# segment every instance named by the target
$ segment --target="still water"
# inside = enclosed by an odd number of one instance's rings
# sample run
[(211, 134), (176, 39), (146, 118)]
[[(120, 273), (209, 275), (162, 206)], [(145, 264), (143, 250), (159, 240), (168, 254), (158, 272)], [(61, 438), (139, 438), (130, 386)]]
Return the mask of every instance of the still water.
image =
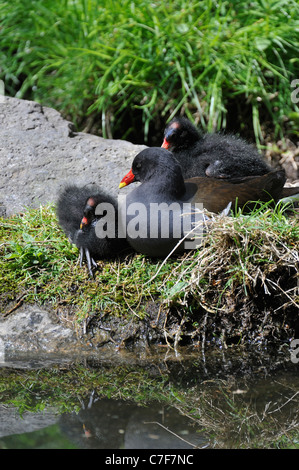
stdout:
[(224, 358), (216, 355), (204, 359), (197, 353), (176, 355), (168, 352), (144, 357), (122, 353), (114, 357), (106, 356), (69, 360), (58, 358), (16, 358), (0, 365), (0, 449), (7, 449), (170, 449), (284, 447), (299, 448), (298, 416), (299, 388), (298, 365), (275, 362), (270, 359), (246, 362), (242, 356)]
[[(49, 411), (44, 413), (25, 413), (22, 420), (13, 409), (3, 411), (10, 415), (10, 430), (1, 428), (0, 448), (54, 448), (127, 449), (191, 449), (202, 446), (206, 441), (198, 434), (187, 418), (179, 414), (177, 410), (155, 403), (151, 403), (146, 407), (141, 407), (121, 400), (103, 399), (91, 403), (92, 396), (90, 402), (77, 413), (67, 413), (57, 416)], [(8, 436), (7, 431), (13, 433)]]

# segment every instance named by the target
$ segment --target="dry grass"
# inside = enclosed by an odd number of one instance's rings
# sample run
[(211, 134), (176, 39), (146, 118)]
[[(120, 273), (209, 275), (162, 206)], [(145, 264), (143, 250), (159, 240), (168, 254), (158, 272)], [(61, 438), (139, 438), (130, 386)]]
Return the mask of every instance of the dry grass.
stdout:
[(203, 344), (221, 339), (223, 345), (247, 342), (265, 344), (283, 341), (295, 334), (296, 322), (298, 323), (299, 301), (298, 277), (299, 261), (299, 236), (298, 215), (285, 214), (279, 209), (275, 211), (269, 208), (249, 216), (241, 215), (235, 218), (229, 217), (215, 219), (211, 230), (196, 254), (188, 253), (181, 262), (164, 281), (164, 286), (175, 279), (167, 299), (170, 308), (180, 306), (189, 311), (192, 306), (192, 315), (186, 314), (175, 335), (190, 335)]
[(0, 300), (4, 313), (11, 312), (22, 302), (50, 303), (56, 311), (71, 312), (75, 323), (88, 322), (92, 319), (95, 329), (98, 321), (101, 326), (113, 328), (115, 341), (137, 343), (147, 337), (150, 343), (165, 342), (175, 348), (179, 345), (200, 345), (204, 348), (209, 344), (227, 346), (234, 344), (274, 345), (277, 350), (298, 335), (298, 316), (299, 296), (298, 292), (299, 238), (298, 214), (284, 211), (279, 207), (274, 210), (267, 206), (258, 208), (249, 216), (215, 218), (202, 244), (198, 250), (188, 252), (183, 256), (160, 261), (136, 254), (125, 259), (101, 262), (94, 280), (90, 280), (86, 271), (77, 266), (77, 252), (57, 229), (57, 222), (52, 208), (30, 211), (23, 216), (4, 221), (0, 227), (2, 239), (1, 249), (3, 254), (0, 261), (2, 276)]

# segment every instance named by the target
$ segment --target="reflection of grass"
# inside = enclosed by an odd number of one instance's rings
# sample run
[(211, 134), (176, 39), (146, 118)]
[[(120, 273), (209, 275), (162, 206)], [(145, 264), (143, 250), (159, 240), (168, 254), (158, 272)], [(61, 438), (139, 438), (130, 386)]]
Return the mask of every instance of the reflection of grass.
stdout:
[[(101, 127), (104, 135), (111, 135), (120, 124), (130, 134), (134, 127), (134, 109), (140, 112), (135, 118), (142, 121), (146, 138), (149, 127), (161, 114), (167, 117), (183, 111), (188, 115), (197, 115), (203, 127), (210, 130), (226, 126), (228, 107), (233, 109), (233, 120), (240, 114), (245, 122), (244, 109), (249, 109), (256, 138), (260, 139), (262, 123), (266, 121), (281, 137), (288, 117), (293, 132), (297, 132), (298, 108), (291, 100), (291, 81), (296, 78), (298, 39), (297, 21), (299, 10), (298, 2), (281, 0), (228, 2), (222, 0), (216, 3), (206, 0), (200, 2), (180, 0), (166, 3), (141, 0), (116, 2), (89, 0), (60, 1), (46, 0), (41, 2), (17, 0), (3, 3), (0, 10), (1, 20), (0, 59), (7, 93), (13, 95), (18, 89), (18, 97), (34, 98), (46, 105), (57, 107), (73, 120), (79, 122), (89, 113), (94, 113), (94, 126)], [(132, 128), (128, 129), (130, 119)]]
[(280, 387), (276, 386), (278, 392), (284, 395), (284, 399), (280, 400), (280, 404), (266, 399), (267, 389), (262, 397), (255, 393), (255, 384), (250, 391), (237, 389), (234, 394), (231, 386), (215, 384), (211, 389), (201, 394), (199, 398), (200, 407), (202, 413), (198, 420), (198, 424), (207, 430), (214, 438), (216, 447), (229, 448), (299, 448), (298, 393), (294, 392), (296, 386), (290, 387), (287, 383)]
[[(149, 301), (159, 301), (163, 310), (169, 313), (167, 317), (172, 333), (165, 331), (166, 336), (177, 345), (181, 337), (202, 341), (220, 338), (229, 343), (239, 341), (285, 340), (290, 337), (298, 309), (298, 294), (297, 290), (299, 229), (296, 216), (286, 215), (279, 206), (275, 211), (265, 205), (248, 216), (227, 217), (223, 220), (217, 218), (213, 223), (213, 228), (200, 248), (183, 256), (164, 260), (152, 260), (142, 255), (128, 255), (124, 260), (99, 261), (99, 268), (93, 280), (89, 279), (87, 269), (78, 267), (78, 249), (70, 244), (58, 226), (53, 206), (42, 207), (1, 221), (0, 228), (0, 265), (2, 280), (0, 290), (0, 300), (2, 309), (6, 314), (21, 301), (29, 302), (50, 303), (53, 308), (67, 311), (80, 321), (96, 315), (129, 318), (133, 317), (137, 322), (147, 317)], [(179, 312), (180, 322), (174, 326), (170, 312)], [(164, 326), (167, 331), (167, 321)]]
[[(169, 373), (162, 370), (158, 365), (141, 366), (121, 364), (87, 369), (84, 365), (61, 366), (36, 371), (0, 369), (0, 382), (1, 404), (14, 405), (22, 415), (25, 411), (36, 412), (44, 410), (54, 410), (59, 414), (71, 412), (79, 412), (84, 402), (88, 401), (91, 393), (97, 397), (126, 401), (144, 406), (150, 406), (151, 402), (158, 402), (164, 405), (174, 407), (194, 424), (195, 429), (209, 439), (209, 447), (224, 448), (299, 448), (298, 419), (298, 392), (295, 392), (298, 379), (289, 384), (289, 376), (280, 377), (279, 381), (269, 377), (264, 381), (255, 378), (253, 383), (249, 380), (236, 379), (220, 380), (215, 379), (204, 381), (199, 375), (192, 386), (186, 384), (180, 379), (180, 383)], [(270, 388), (276, 391), (274, 398)]]
[[(131, 400), (137, 403), (144, 404), (156, 400), (161, 401), (165, 400), (165, 388), (166, 377), (152, 378), (149, 373), (142, 369), (119, 366), (90, 370), (83, 366), (79, 365), (73, 367), (57, 368), (50, 370), (30, 371), (5, 371), (1, 370), (0, 375), (1, 402), (16, 405), (21, 415), (26, 411), (38, 412), (43, 410), (45, 406), (54, 407), (59, 414), (70, 411), (79, 411), (81, 402), (92, 390), (96, 390), (97, 394), (102, 397), (124, 400)], [(175, 394), (170, 386), (166, 388), (175, 400)]]

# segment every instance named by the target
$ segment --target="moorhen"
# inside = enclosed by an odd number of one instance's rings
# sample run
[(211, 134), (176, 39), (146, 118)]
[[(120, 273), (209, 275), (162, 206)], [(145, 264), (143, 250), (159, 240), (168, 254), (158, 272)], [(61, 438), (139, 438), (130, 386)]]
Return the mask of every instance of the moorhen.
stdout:
[(263, 175), (273, 170), (261, 157), (256, 148), (237, 136), (217, 133), (206, 134), (202, 135), (192, 123), (187, 118), (179, 117), (172, 120), (167, 126), (164, 133), (164, 139), (162, 147), (171, 151), (181, 164), (184, 178), (199, 176), (203, 177), (228, 178)]
[[(128, 243), (125, 238), (118, 238), (117, 225), (118, 216), (117, 211), (117, 203), (114, 198), (107, 194), (99, 188), (95, 187), (79, 187), (75, 185), (71, 185), (65, 187), (59, 196), (57, 203), (57, 214), (59, 223), (71, 242), (75, 244), (80, 250), (80, 264), (81, 266), (85, 255), (89, 273), (93, 277), (92, 268), (98, 266), (94, 260), (112, 257), (120, 253), (128, 247)], [(102, 211), (102, 215), (98, 215), (96, 209), (97, 205), (101, 203), (103, 208), (107, 207), (109, 210)], [(103, 224), (102, 236), (101, 233), (101, 226), (96, 227), (102, 218)], [(112, 231), (107, 233), (107, 228)]]
[[(126, 231), (127, 240), (136, 251), (155, 257), (167, 256), (186, 235), (186, 228), (191, 230), (195, 223), (202, 222), (196, 234), (200, 238), (205, 229), (206, 217), (201, 209), (216, 213), (224, 212), (231, 202), (233, 207), (241, 208), (251, 201), (276, 201), (281, 197), (286, 176), (284, 170), (274, 170), (262, 176), (238, 178), (229, 181), (215, 178), (198, 177), (184, 180), (180, 164), (167, 149), (152, 147), (141, 151), (134, 159), (131, 170), (122, 180), (119, 186), (121, 188), (135, 181), (143, 183), (128, 194), (124, 203), (120, 206), (121, 222), (122, 230)], [(188, 222), (184, 226), (184, 217), (189, 214)], [(186, 244), (181, 243), (180, 250), (186, 249)], [(193, 248), (197, 245), (192, 242), (187, 246)]]

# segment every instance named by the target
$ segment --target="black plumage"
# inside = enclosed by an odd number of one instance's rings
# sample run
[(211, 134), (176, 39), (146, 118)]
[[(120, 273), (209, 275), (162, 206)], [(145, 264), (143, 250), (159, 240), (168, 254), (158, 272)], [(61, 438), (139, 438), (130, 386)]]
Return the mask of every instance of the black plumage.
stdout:
[[(187, 227), (192, 228), (197, 221), (200, 234), (206, 217), (202, 213), (202, 209), (216, 213), (224, 212), (232, 203), (232, 208), (245, 206), (249, 209), (248, 203), (259, 200), (264, 202), (272, 200), (278, 201), (283, 195), (283, 187), (286, 179), (284, 170), (274, 170), (263, 175), (255, 177), (246, 177), (227, 180), (215, 178), (197, 177), (184, 180), (180, 165), (170, 152), (162, 148), (151, 147), (141, 151), (134, 159), (131, 170), (121, 181), (120, 188), (136, 181), (142, 183), (127, 195), (125, 204), (121, 208), (121, 222), (126, 229), (128, 242), (137, 251), (152, 256), (167, 256), (185, 236)], [(189, 217), (190, 222), (187, 226), (184, 221), (185, 217)]]
[(257, 176), (265, 174), (272, 170), (272, 169), (263, 159), (256, 148), (242, 139), (234, 135), (227, 135), (220, 133), (213, 133), (201, 134), (199, 130), (186, 118), (180, 117), (172, 120), (165, 129), (163, 147), (171, 151), (181, 165), (184, 178), (197, 177), (195, 176), (221, 178), (235, 178), (247, 176)]
[[(125, 238), (118, 238), (117, 225), (118, 218), (117, 203), (114, 198), (97, 187), (79, 187), (75, 185), (70, 185), (65, 187), (59, 196), (57, 203), (57, 214), (59, 223), (71, 242), (75, 244), (80, 250), (80, 266), (85, 256), (89, 272), (92, 276), (92, 268), (97, 266), (95, 260), (114, 257), (124, 251), (128, 246), (127, 242)], [(99, 227), (97, 231), (97, 224), (104, 217), (111, 230), (107, 236), (99, 237)], [(96, 208), (101, 204), (108, 205), (111, 210), (108, 212), (104, 210), (101, 214), (97, 214)], [(106, 225), (102, 228), (106, 230)]]

